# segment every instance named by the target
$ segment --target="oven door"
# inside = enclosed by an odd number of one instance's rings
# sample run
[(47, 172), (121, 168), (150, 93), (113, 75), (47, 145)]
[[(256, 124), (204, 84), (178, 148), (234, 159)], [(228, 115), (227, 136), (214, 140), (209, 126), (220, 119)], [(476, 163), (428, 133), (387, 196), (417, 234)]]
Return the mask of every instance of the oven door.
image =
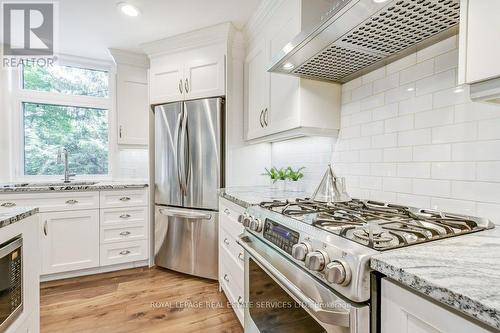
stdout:
[(245, 232), (238, 241), (245, 251), (245, 333), (272, 332), (288, 332), (369, 333), (369, 306), (365, 304), (359, 304), (351, 303), (338, 295), (270, 246), (249, 233)]
[(10, 325), (20, 314), (23, 308), (23, 295), (22, 288), (23, 284), (22, 275), (22, 238), (16, 238), (8, 242), (0, 245), (0, 332), (5, 332)]

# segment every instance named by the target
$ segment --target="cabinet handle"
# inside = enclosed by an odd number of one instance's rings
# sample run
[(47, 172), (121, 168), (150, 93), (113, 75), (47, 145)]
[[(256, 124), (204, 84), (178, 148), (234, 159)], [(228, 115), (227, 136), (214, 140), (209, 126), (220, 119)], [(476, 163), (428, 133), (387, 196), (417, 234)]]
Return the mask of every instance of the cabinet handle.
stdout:
[(17, 206), (16, 205), (15, 203), (11, 202), (4, 202), (6, 203), (2, 203), (1, 206), (4, 207), (8, 208), (13, 207)]
[(242, 261), (244, 261), (244, 254), (243, 253), (239, 253), (238, 258), (239, 259)]
[(242, 303), (243, 305), (243, 300), (242, 296), (239, 296), (237, 300), (237, 303), (241, 305)]
[(225, 281), (229, 282), (229, 278), (227, 274), (225, 274), (223, 278)]
[(44, 235), (47, 236), (48, 236), (48, 224), (47, 220), (45, 220), (43, 228)]
[(259, 122), (260, 122), (261, 128), (262, 128), (264, 127), (263, 122), (263, 114), (264, 110), (261, 110)]
[(129, 231), (123, 231), (125, 232), (121, 232), (120, 235), (123, 236), (127, 236), (131, 234)]
[(230, 210), (226, 208), (225, 210), (224, 208), (224, 213), (229, 216), (230, 214)]
[(185, 80), (185, 90), (187, 94), (189, 91), (189, 82), (187, 78)]
[(179, 91), (182, 95), (183, 92), (182, 81), (182, 78), (179, 82)]
[(78, 203), (78, 201), (73, 199), (69, 199), (71, 200), (67, 200), (66, 203), (66, 204), (70, 204), (73, 205)]
[(127, 255), (131, 253), (129, 250), (124, 250), (118, 253), (121, 255)]
[(224, 243), (227, 245), (231, 244), (230, 243), (226, 237), (224, 240)]
[(129, 218), (132, 216), (128, 214), (123, 214), (119, 216), (120, 218), (125, 219)]
[(265, 108), (263, 115), (263, 121), (266, 128), (268, 125), (268, 108)]
[(120, 124), (119, 129), (119, 138), (122, 138), (122, 127)]
[(131, 200), (130, 197), (121, 197), (119, 200), (123, 202), (125, 202)]

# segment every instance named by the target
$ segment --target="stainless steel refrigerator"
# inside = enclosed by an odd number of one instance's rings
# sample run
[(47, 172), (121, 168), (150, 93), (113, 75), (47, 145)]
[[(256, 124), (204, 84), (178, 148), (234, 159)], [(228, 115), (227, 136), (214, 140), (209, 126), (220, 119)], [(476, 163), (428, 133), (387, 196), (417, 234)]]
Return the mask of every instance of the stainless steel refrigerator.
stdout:
[(155, 263), (159, 266), (185, 273), (217, 280), (218, 264), (218, 188), (224, 187), (224, 156), (223, 141), (224, 135), (224, 98), (211, 98), (159, 105), (154, 108), (155, 118)]

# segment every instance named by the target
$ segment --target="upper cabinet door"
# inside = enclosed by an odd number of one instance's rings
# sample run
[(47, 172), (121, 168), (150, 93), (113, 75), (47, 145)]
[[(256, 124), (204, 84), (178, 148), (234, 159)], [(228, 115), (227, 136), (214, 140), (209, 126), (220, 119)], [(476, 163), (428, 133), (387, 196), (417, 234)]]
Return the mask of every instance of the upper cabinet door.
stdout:
[[(294, 128), (299, 126), (299, 78), (275, 73), (270, 73), (269, 102), (269, 108), (265, 115), (265, 119), (270, 131), (274, 133)], [(268, 44), (269, 52), (269, 62), (266, 69), (271, 62), (273, 56), (277, 55), (284, 46), (300, 33), (300, 14), (299, 1), (288, 1), (283, 3), (274, 15), (269, 28)]]
[(500, 21), (497, 14), (500, 13), (500, 1), (496, 0), (462, 0), (461, 5), (460, 50), (460, 79), (461, 83), (472, 83), (494, 78), (500, 76), (500, 43), (498, 42), (500, 27)]
[(143, 68), (124, 65), (119, 65), (117, 72), (117, 100), (118, 136), (118, 144), (146, 145), (148, 142), (148, 109), (149, 105), (148, 98), (148, 85), (147, 70)]
[(173, 54), (157, 57), (151, 59), (150, 82), (150, 104), (159, 104), (183, 100), (185, 91), (184, 84), (184, 65), (181, 54)]
[(246, 99), (245, 104), (247, 108), (246, 112), (247, 130), (247, 140), (253, 139), (262, 136), (266, 131), (265, 113), (269, 111), (269, 73), (267, 72), (268, 58), (269, 60), (267, 45), (267, 41), (262, 41), (253, 48), (248, 55), (245, 61), (245, 97)]
[(184, 79), (183, 83), (185, 94), (185, 99), (188, 100), (210, 97), (225, 96), (225, 59), (224, 50), (219, 46), (211, 46), (195, 49), (187, 52), (183, 55), (184, 61)]

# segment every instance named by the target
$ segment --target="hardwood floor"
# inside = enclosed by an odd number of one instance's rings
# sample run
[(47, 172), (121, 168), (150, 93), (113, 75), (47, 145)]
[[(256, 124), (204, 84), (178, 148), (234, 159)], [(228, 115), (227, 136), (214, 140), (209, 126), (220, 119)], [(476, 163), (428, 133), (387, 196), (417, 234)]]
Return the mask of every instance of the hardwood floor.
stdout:
[(227, 300), (224, 294), (218, 291), (218, 283), (158, 268), (140, 268), (123, 271), (42, 283), (41, 288), (41, 333), (71, 333), (95, 333), (102, 332), (110, 333), (143, 332), (147, 333), (164, 332), (224, 332), (229, 333), (244, 332), (232, 309), (227, 306)]

